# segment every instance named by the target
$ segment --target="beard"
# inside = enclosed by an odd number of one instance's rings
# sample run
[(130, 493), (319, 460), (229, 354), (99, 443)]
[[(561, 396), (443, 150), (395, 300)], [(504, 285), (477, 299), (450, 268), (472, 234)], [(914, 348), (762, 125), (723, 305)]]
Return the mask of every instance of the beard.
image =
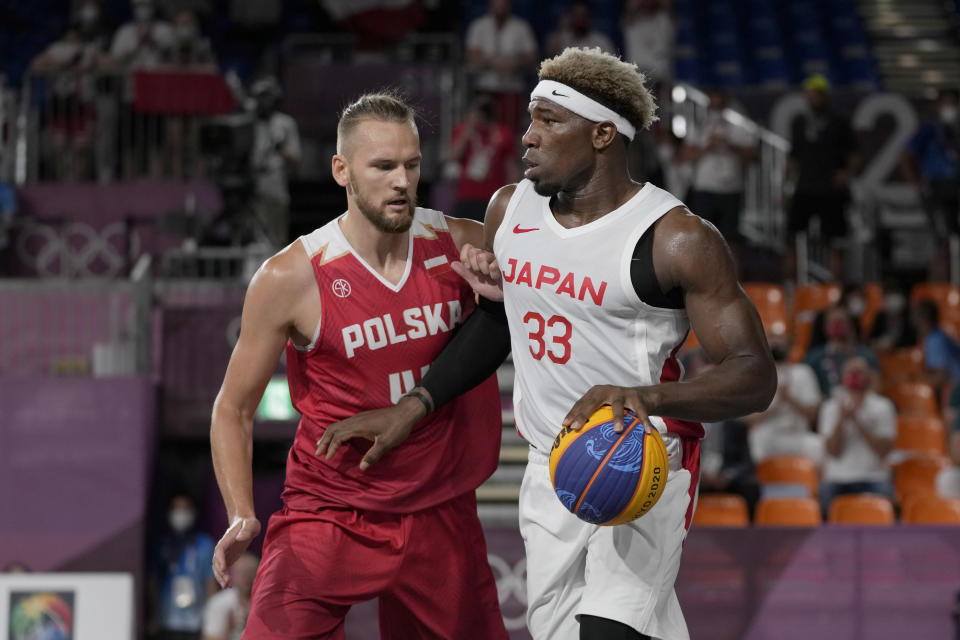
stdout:
[(408, 231), (412, 224), (414, 216), (414, 211), (417, 205), (416, 194), (401, 194), (407, 199), (408, 210), (406, 215), (398, 217), (391, 217), (384, 210), (387, 205), (386, 202), (378, 204), (369, 199), (354, 185), (354, 196), (358, 208), (365, 218), (379, 231), (385, 233), (402, 233)]

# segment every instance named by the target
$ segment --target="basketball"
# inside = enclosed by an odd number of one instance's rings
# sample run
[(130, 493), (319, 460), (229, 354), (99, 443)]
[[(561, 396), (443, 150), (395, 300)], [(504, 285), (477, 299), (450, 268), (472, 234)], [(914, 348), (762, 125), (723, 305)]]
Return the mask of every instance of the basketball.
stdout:
[(632, 521), (648, 512), (660, 498), (667, 479), (668, 458), (664, 442), (658, 432), (646, 433), (643, 424), (632, 411), (624, 411), (624, 432), (615, 433), (612, 408), (607, 405), (598, 409), (580, 430), (564, 427), (556, 437), (550, 455), (550, 475), (557, 496), (566, 508), (584, 521), (601, 525), (617, 525)]

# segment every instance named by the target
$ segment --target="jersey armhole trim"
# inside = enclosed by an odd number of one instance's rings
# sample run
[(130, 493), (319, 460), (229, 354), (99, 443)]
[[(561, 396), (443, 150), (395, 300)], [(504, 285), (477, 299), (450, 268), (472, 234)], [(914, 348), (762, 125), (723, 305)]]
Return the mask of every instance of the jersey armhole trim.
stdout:
[(504, 230), (509, 228), (509, 223), (523, 196), (532, 183), (528, 180), (524, 179), (518, 183), (509, 201), (505, 210), (504, 216), (495, 234), (493, 249), (495, 256), (498, 244), (501, 244), (501, 235), (507, 232)]

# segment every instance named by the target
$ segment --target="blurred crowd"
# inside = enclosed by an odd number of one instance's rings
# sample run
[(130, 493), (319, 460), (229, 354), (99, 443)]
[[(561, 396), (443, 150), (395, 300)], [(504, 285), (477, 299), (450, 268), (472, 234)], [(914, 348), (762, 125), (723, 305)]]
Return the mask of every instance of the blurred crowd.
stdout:
[[(921, 285), (910, 290), (894, 283), (842, 289), (839, 285), (812, 285), (795, 293), (792, 333), (785, 330), (786, 315), (758, 304), (768, 332), (768, 342), (777, 365), (778, 389), (769, 410), (737, 420), (706, 425), (701, 490), (742, 495), (752, 516), (760, 499), (788, 496), (818, 499), (823, 518), (828, 519), (835, 497), (848, 494), (883, 496), (901, 511), (913, 496), (910, 488), (960, 499), (960, 348), (953, 306), (933, 286)], [(929, 477), (916, 488), (897, 476), (901, 468), (919, 460), (932, 465)], [(697, 348), (687, 353), (688, 374), (710, 367), (708, 356)], [(811, 292), (820, 297), (819, 310), (804, 308)], [(755, 296), (766, 298), (779, 289), (772, 284), (766, 289), (750, 291)]]

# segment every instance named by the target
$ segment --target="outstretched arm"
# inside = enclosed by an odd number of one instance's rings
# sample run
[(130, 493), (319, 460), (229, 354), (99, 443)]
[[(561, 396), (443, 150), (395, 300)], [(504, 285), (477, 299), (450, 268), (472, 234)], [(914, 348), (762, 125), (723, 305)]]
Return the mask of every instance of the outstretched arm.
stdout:
[(680, 207), (665, 215), (655, 228), (654, 247), (654, 268), (661, 287), (666, 292), (679, 285), (685, 294), (685, 306), (692, 328), (715, 367), (691, 380), (628, 388), (605, 385), (594, 387), (577, 402), (565, 418), (564, 423), (579, 429), (599, 406), (611, 403), (616, 417), (622, 420), (622, 408), (630, 408), (648, 424), (650, 415), (701, 421), (717, 421), (741, 416), (766, 409), (776, 391), (777, 375), (759, 316), (754, 306), (738, 284), (732, 259), (723, 238), (713, 226)]

